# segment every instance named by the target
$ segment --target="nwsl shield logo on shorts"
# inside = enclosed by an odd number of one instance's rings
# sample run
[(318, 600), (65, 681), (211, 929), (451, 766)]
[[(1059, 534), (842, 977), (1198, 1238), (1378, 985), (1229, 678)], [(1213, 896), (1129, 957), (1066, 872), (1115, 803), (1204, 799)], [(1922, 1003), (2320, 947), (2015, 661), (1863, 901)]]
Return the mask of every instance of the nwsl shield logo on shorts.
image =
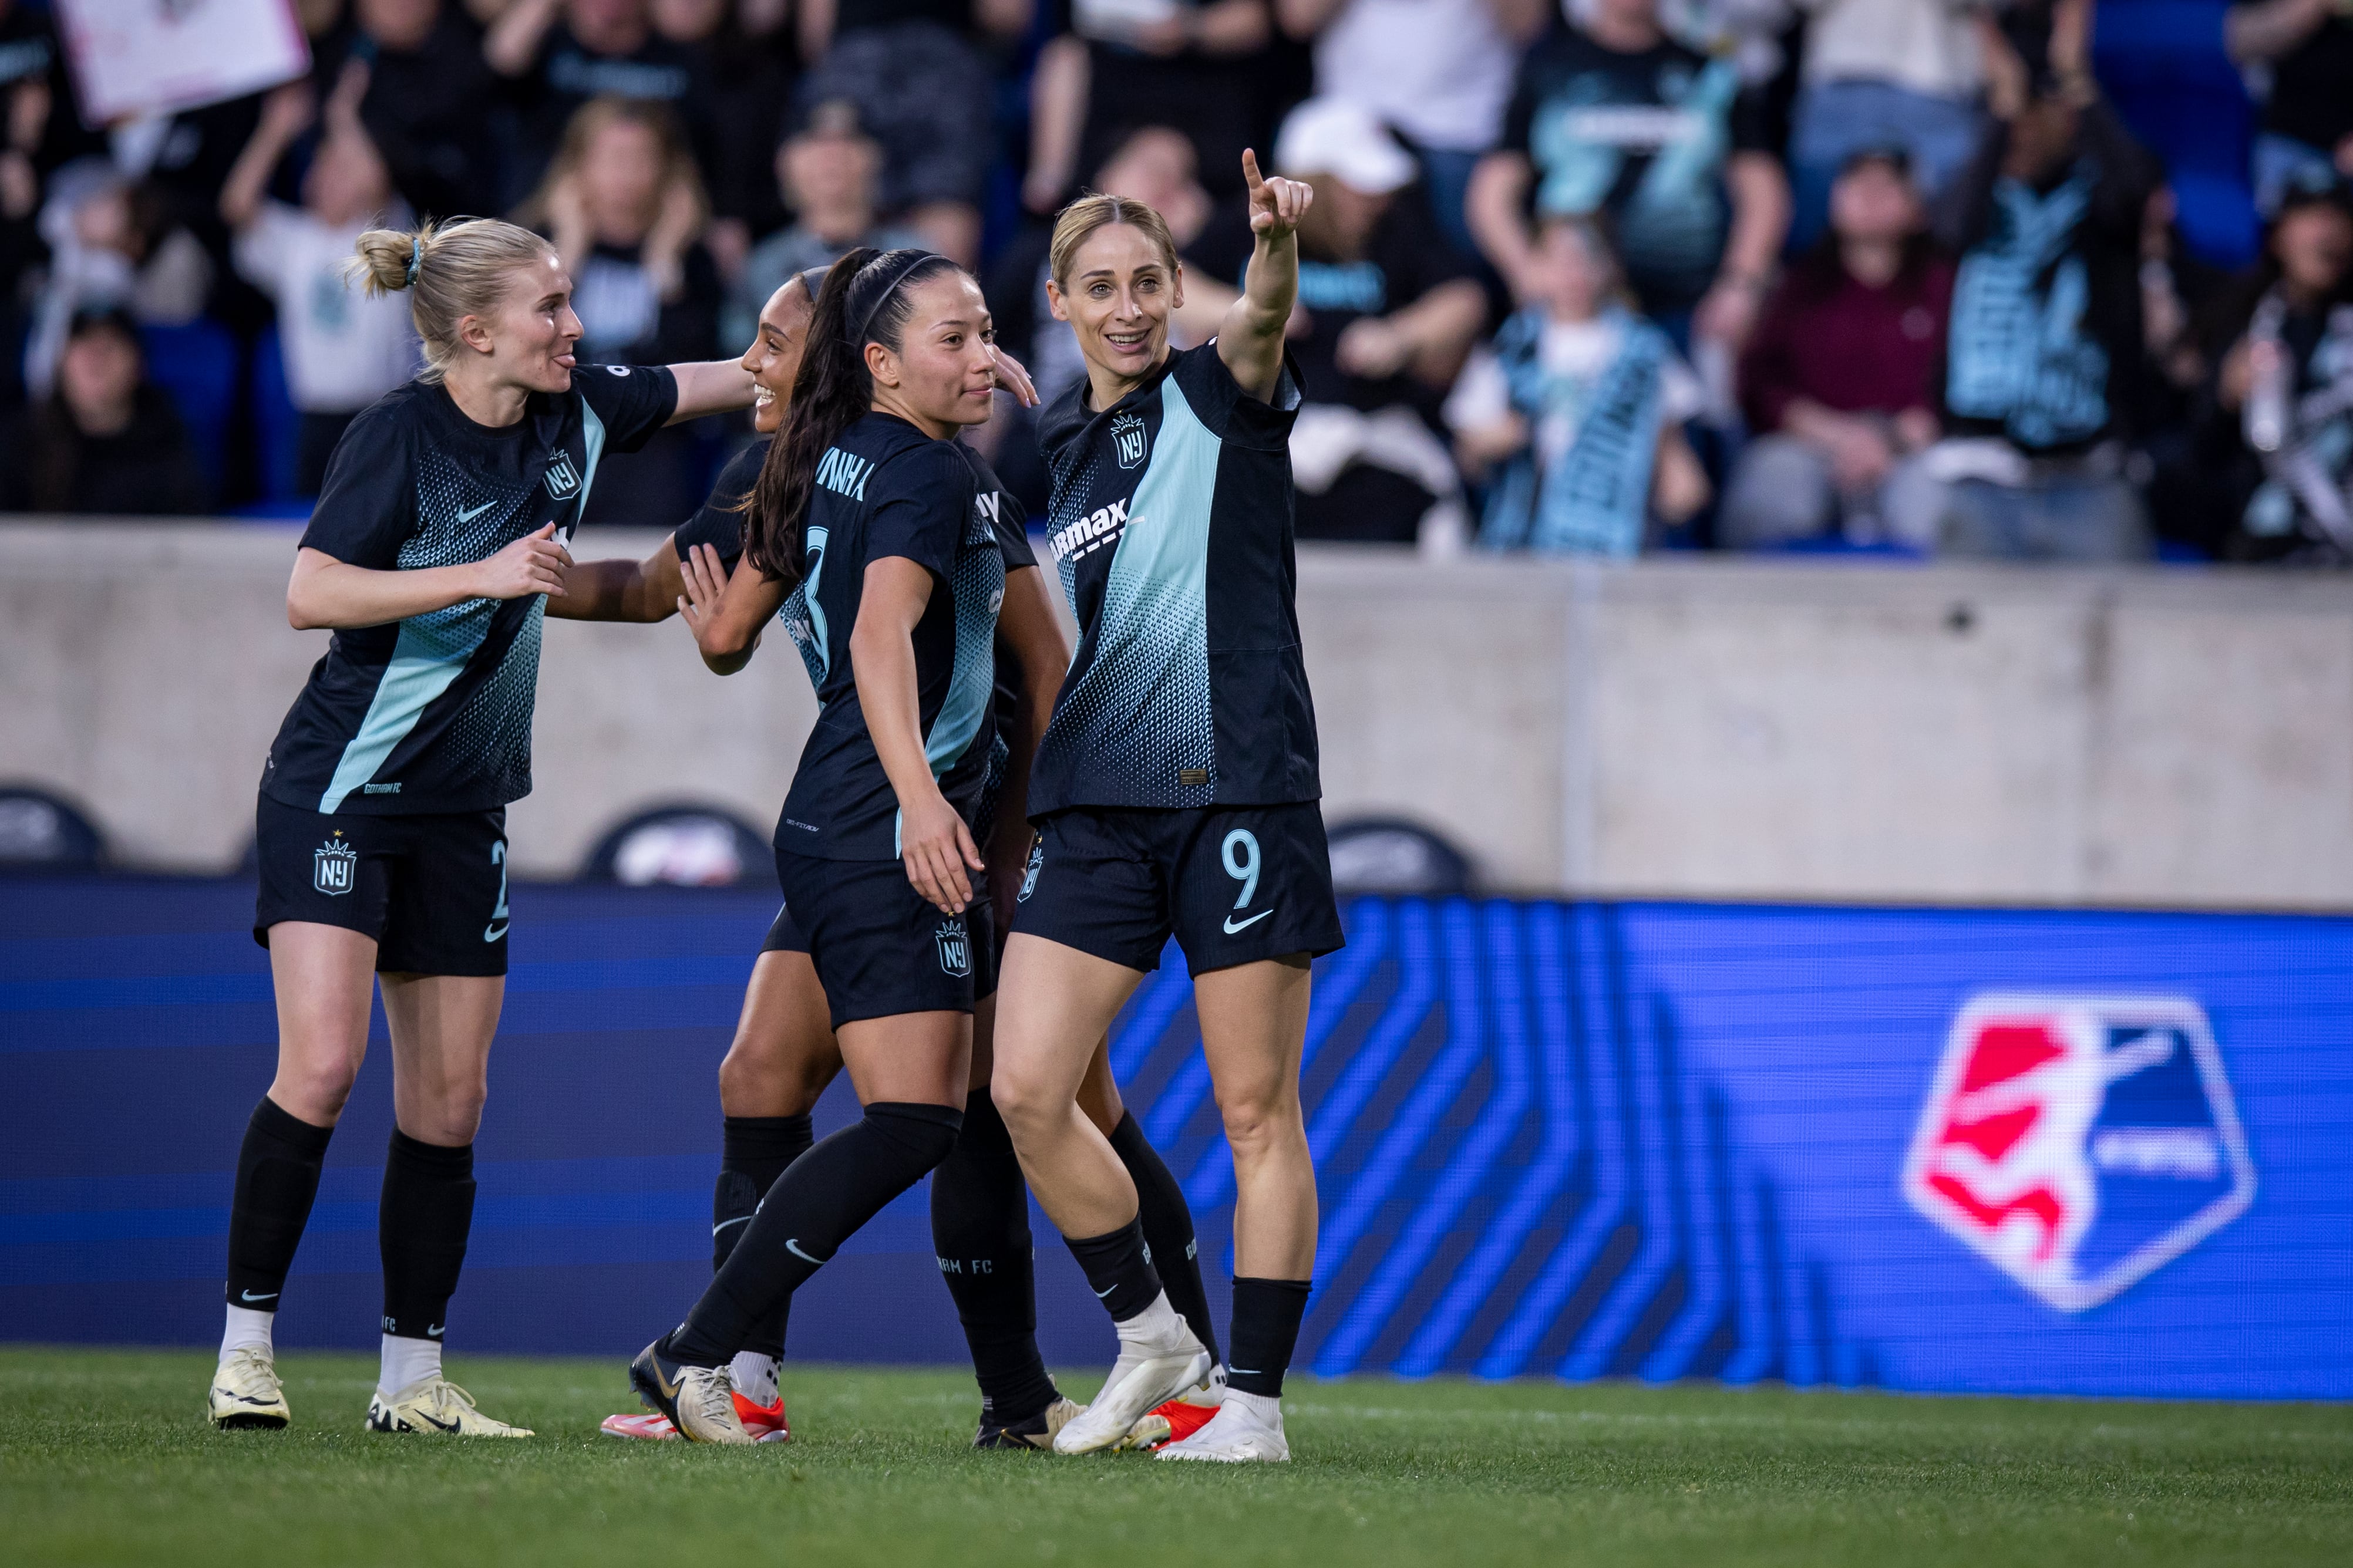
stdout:
[(338, 896), (350, 893), (355, 885), (356, 851), (343, 841), (339, 831), (314, 853), (314, 889), (322, 894)]
[(2223, 1068), (2203, 1010), (2187, 997), (2103, 998), (1986, 994), (1969, 999), (1955, 1020), (1901, 1177), (1910, 1204), (2054, 1309), (2073, 1312), (2105, 1302), (2200, 1242), (2247, 1209), (2256, 1181)]
[(1134, 413), (1116, 416), (1112, 422), (1111, 430), (1117, 461), (1121, 469), (1133, 469), (1144, 463), (1146, 454), (1146, 434), (1145, 421)]
[(941, 923), (934, 934), (941, 969), (950, 975), (961, 976), (971, 973), (971, 943), (965, 924), (961, 916)]

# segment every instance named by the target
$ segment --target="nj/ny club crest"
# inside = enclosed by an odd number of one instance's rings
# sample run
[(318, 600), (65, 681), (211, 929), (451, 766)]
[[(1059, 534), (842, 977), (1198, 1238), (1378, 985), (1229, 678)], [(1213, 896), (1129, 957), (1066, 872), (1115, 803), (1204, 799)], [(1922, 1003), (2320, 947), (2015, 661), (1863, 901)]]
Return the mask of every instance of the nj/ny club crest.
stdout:
[(569, 499), (578, 491), (580, 485), (579, 476), (567, 453), (558, 450), (549, 461), (544, 473), (545, 488), (552, 498), (558, 500)]
[(1118, 465), (1123, 469), (1133, 469), (1142, 465), (1145, 458), (1147, 444), (1145, 420), (1137, 414), (1128, 413), (1114, 416), (1110, 427)]
[(1902, 1174), (1903, 1192), (1915, 1208), (2055, 1310), (2075, 1313), (2105, 1301), (2186, 1252), (2245, 1211), (2254, 1196), (2256, 1179), (2219, 1053), (2202, 1007), (2187, 997), (2126, 998), (1983, 994), (1969, 999), (1955, 1019)]
[(354, 889), (357, 857), (355, 849), (343, 840), (342, 832), (338, 831), (314, 852), (314, 889), (323, 895), (339, 896), (350, 893)]
[(971, 944), (965, 922), (961, 916), (941, 922), (935, 932), (935, 942), (942, 969), (947, 974), (960, 976), (970, 974), (972, 965)]

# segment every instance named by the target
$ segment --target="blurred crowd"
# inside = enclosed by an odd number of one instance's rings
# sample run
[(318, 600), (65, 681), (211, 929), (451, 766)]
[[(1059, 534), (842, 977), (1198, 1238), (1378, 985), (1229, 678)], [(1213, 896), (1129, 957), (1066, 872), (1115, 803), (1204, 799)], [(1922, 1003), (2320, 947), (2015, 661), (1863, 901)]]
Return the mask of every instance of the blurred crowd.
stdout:
[[(314, 58), (310, 79), (247, 99), (95, 128), (83, 124), (46, 0), (0, 0), (0, 509), (49, 512), (298, 514), (350, 416), (417, 368), (404, 301), (364, 299), (341, 271), (357, 232), (381, 216), (505, 214), (548, 235), (575, 279), (584, 361), (655, 363), (736, 353), (770, 289), (858, 245), (927, 245), (983, 276), (1003, 341), (1052, 397), (1082, 373), (1042, 291), (1050, 215), (1082, 188), (1135, 196), (1167, 216), (1187, 260), (1180, 342), (1209, 331), (1250, 259), (1240, 152), (1314, 184), (1293, 337), (1307, 395), (1292, 440), (1303, 537), (1630, 555), (1653, 550), (1835, 551), (2011, 559), (2353, 561), (2353, 0), (295, 0)], [(667, 526), (687, 515), (742, 429), (713, 420), (672, 430), (598, 484), (594, 519)], [(1008, 405), (984, 433), (1009, 482), (1042, 513), (1045, 482), (1029, 417)]]

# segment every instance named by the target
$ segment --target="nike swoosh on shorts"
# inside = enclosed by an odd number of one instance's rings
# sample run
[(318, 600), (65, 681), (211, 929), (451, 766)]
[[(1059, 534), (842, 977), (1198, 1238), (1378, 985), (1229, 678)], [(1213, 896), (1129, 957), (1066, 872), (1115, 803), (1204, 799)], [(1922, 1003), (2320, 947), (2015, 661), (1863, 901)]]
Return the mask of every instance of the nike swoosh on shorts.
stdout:
[(1238, 922), (1229, 916), (1224, 921), (1223, 929), (1226, 934), (1235, 934), (1255, 923), (1269, 917), (1275, 911), (1270, 909)]

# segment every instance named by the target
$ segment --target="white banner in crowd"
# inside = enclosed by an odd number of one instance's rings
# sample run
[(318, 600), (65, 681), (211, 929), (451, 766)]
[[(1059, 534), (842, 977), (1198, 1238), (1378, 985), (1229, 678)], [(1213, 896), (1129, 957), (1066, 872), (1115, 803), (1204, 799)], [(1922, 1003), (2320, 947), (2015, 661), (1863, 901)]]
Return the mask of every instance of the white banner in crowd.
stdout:
[(309, 48), (290, 0), (54, 0), (60, 33), (74, 73), (84, 121), (96, 128), (121, 119), (199, 107), (267, 89), (303, 76), (311, 67)]

